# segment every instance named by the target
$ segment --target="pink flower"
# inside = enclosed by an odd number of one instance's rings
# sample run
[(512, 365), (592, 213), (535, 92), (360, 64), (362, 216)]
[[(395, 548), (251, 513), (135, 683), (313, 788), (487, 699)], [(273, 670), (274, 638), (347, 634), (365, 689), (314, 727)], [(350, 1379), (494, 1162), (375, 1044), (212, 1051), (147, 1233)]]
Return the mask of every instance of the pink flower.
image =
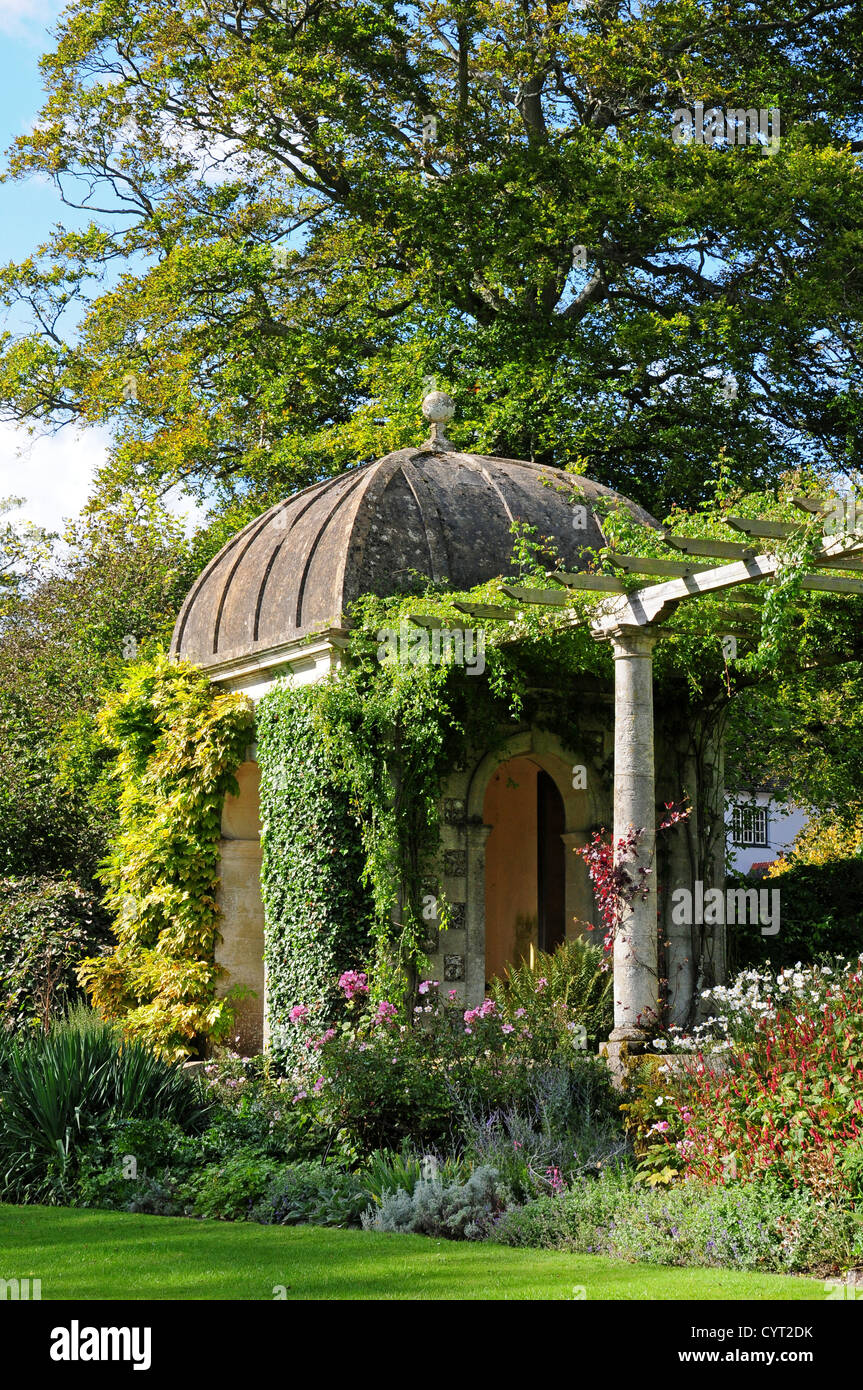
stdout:
[(367, 995), (369, 990), (366, 973), (351, 971), (346, 971), (339, 977), (338, 986), (343, 990), (346, 999), (350, 1001), (357, 995)]
[(502, 1025), (501, 1031), (505, 1034), (512, 1033), (514, 1029), (513, 1025), (506, 1023)]
[(397, 1010), (395, 1006), (388, 1001), (384, 1000), (379, 1003), (373, 1021), (377, 1023), (383, 1023), (394, 1019), (397, 1014)]
[(536, 992), (540, 992), (548, 983), (548, 979), (544, 977), (540, 977), (537, 981), (535, 989)]
[(457, 989), (451, 989), (448, 993), (448, 998), (450, 1002), (454, 1002), (457, 996)]
[(289, 1021), (292, 1023), (297, 1023), (306, 1019), (309, 1015), (309, 1009), (305, 1006), (300, 1004), (293, 1007), (289, 1013)]
[(520, 1018), (525, 1015), (526, 1011), (522, 1006), (515, 1011), (515, 1017)]
[(440, 982), (429, 980), (423, 980), (418, 987), (418, 993), (422, 995), (426, 994), (430, 987), (437, 987)]

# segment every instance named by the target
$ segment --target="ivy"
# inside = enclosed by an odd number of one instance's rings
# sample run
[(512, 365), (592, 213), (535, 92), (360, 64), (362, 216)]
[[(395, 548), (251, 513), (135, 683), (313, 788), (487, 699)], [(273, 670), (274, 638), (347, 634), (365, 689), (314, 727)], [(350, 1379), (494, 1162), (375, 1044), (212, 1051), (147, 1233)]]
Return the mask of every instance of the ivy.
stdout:
[(336, 983), (340, 971), (362, 962), (369, 944), (373, 909), (367, 887), (362, 883), (363, 855), (355, 811), (333, 768), (330, 746), (319, 739), (315, 707), (317, 686), (295, 689), (282, 685), (263, 699), (257, 709), (257, 755), (261, 771), (262, 891), (265, 913), (265, 951), (268, 1017), (272, 1050), (277, 1060), (296, 1052), (297, 1033), (290, 1025), (290, 1009), (301, 1002), (319, 1022), (338, 1014)]
[(145, 1041), (168, 1058), (187, 1055), (202, 1037), (220, 1037), (232, 1023), (231, 999), (215, 997), (219, 971), (214, 958), (218, 923), (217, 890), (222, 806), (226, 794), (239, 792), (235, 774), (249, 740), (254, 717), (250, 702), (242, 695), (217, 693), (205, 675), (189, 664), (173, 662), (162, 656), (132, 666), (122, 687), (101, 709), (98, 728), (107, 746), (115, 750), (114, 776), (119, 780), (119, 830), (99, 870), (117, 944), (109, 954), (86, 959), (78, 975), (104, 1017), (120, 1019), (127, 1036)]

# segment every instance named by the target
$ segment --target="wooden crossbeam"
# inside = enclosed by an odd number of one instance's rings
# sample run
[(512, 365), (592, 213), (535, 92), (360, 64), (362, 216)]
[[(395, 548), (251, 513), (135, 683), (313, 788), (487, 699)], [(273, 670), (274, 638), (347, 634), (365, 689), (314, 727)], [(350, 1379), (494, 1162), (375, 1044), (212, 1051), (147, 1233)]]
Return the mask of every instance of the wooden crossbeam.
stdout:
[(600, 637), (607, 636), (622, 628), (642, 628), (656, 621), (665, 611), (683, 599), (701, 594), (718, 593), (770, 577), (775, 573), (778, 562), (774, 556), (763, 555), (649, 586), (602, 605), (591, 625), (594, 635)]
[(805, 511), (810, 514), (829, 514), (832, 508), (828, 502), (823, 498), (816, 498), (801, 496), (794, 496), (792, 499), (793, 504), (801, 510)]
[(454, 601), (454, 605), (460, 612), (475, 618), (509, 621), (514, 621), (515, 615), (512, 609), (497, 605), (477, 604), (460, 601)]
[(863, 580), (839, 575), (819, 575), (805, 574), (801, 581), (803, 589), (819, 592), (863, 595)]
[(561, 572), (553, 572), (550, 577), (556, 582), (568, 588), (589, 591), (620, 594), (625, 593), (625, 589), (620, 579), (615, 576)]
[(742, 560), (753, 558), (756, 553), (753, 547), (736, 542), (701, 538), (678, 536), (665, 530), (662, 534), (663, 541), (673, 548), (689, 554), (715, 559)]
[(715, 614), (720, 620), (735, 623), (744, 622), (761, 623), (762, 613), (757, 607), (740, 604), (729, 609), (716, 609)]
[(521, 603), (554, 606), (568, 606), (569, 598), (566, 592), (550, 589), (531, 589), (518, 586), (504, 585), (501, 592)]
[(734, 589), (723, 591), (722, 598), (724, 602), (747, 604), (762, 604), (765, 587), (764, 583), (742, 586), (739, 591)]
[(416, 626), (428, 629), (441, 629), (443, 625), (441, 620), (436, 616), (417, 614), (409, 614), (408, 617), (410, 622)]
[(776, 521), (745, 518), (734, 516), (728, 516), (724, 519), (728, 525), (741, 532), (762, 539), (786, 539), (796, 534), (801, 529), (798, 525)]
[(650, 574), (666, 577), (681, 577), (694, 572), (711, 568), (707, 563), (698, 564), (657, 557), (636, 557), (610, 553), (607, 557), (611, 564), (628, 572)]
[(863, 571), (863, 559), (853, 557), (852, 555), (839, 558), (827, 558), (819, 559), (815, 562), (818, 568), (839, 569), (853, 571)]

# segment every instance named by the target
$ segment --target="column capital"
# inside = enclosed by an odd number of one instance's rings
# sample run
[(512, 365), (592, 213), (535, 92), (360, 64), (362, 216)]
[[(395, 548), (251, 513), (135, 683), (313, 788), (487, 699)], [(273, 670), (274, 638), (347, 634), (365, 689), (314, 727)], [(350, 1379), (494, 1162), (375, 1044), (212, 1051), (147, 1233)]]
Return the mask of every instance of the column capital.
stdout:
[(605, 634), (601, 640), (606, 640), (611, 642), (615, 660), (633, 657), (650, 657), (656, 644), (661, 636), (659, 632), (645, 628), (621, 626)]

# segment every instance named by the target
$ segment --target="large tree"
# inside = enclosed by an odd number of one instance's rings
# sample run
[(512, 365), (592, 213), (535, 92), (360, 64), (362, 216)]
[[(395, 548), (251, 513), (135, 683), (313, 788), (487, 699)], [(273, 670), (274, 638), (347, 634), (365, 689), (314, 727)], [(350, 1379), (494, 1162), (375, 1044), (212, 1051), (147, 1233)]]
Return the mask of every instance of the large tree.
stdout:
[[(100, 485), (107, 495), (143, 481), (162, 489), (177, 483), (241, 510), (417, 437), (417, 404), (430, 377), (455, 392), (461, 411), (452, 436), (464, 446), (567, 464), (621, 488), (656, 510), (700, 501), (720, 459), (731, 476), (761, 487), (794, 459), (859, 478), (863, 190), (857, 137), (863, 79), (863, 10), (856, 4), (763, 0), (757, 7), (720, 0), (449, 0), (218, 4), (216, 0), (77, 0), (59, 23), (55, 50), (43, 60), (47, 97), (41, 120), (13, 151), (14, 174), (48, 173), (70, 205), (90, 215), (2, 274), (0, 294), (31, 316), (32, 330), (6, 340), (0, 363), (0, 403), (17, 420), (110, 422), (118, 442)], [(700, 102), (725, 109), (780, 108), (781, 148), (673, 142), (673, 111)]]

